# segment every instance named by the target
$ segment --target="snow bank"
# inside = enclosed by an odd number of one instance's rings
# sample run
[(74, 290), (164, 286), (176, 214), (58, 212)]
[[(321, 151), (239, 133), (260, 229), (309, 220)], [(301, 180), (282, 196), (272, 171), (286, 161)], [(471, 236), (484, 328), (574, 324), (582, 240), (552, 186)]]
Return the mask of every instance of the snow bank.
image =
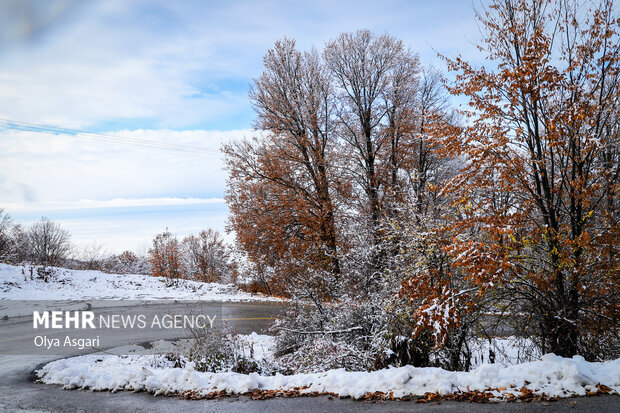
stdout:
[(610, 387), (613, 393), (620, 394), (620, 359), (601, 363), (589, 363), (579, 356), (568, 359), (549, 354), (536, 361), (506, 367), (495, 364), (484, 364), (470, 372), (451, 372), (438, 368), (417, 368), (408, 366), (371, 372), (348, 372), (341, 369), (312, 374), (262, 376), (255, 373), (247, 375), (235, 373), (204, 373), (195, 371), (191, 363), (184, 368), (172, 368), (166, 365), (162, 356), (135, 356), (89, 355), (51, 362), (37, 372), (41, 382), (49, 384), (60, 384), (67, 388), (117, 391), (121, 390), (146, 391), (156, 394), (177, 394), (189, 392), (199, 396), (222, 391), (239, 394), (259, 390), (297, 390), (301, 393), (324, 392), (334, 393), (342, 397), (362, 398), (365, 394), (376, 392), (393, 393), (393, 397), (405, 397), (415, 395), (423, 395), (427, 392), (445, 394), (463, 391), (484, 391), (489, 389), (498, 398), (507, 398), (510, 394), (519, 395), (523, 387), (530, 389), (536, 394), (545, 394), (550, 397), (562, 397), (581, 396), (597, 391), (596, 385), (600, 383)]
[(81, 300), (85, 299), (112, 300), (127, 299), (132, 300), (155, 299), (174, 299), (191, 300), (244, 301), (260, 300), (265, 301), (280, 301), (276, 298), (254, 295), (240, 291), (232, 284), (207, 283), (180, 279), (177, 285), (169, 287), (165, 285), (165, 279), (143, 275), (130, 274), (110, 274), (97, 271), (91, 271), (60, 269), (55, 269), (55, 274), (49, 282), (38, 279), (31, 280), (28, 267), (0, 264), (0, 299), (21, 300)]

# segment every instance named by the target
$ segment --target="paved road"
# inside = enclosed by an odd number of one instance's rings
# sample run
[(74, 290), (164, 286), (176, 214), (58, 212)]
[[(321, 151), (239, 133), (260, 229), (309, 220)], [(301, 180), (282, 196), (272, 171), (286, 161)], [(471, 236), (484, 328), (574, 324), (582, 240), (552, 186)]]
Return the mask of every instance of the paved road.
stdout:
[[(142, 397), (133, 398), (134, 394), (128, 393), (123, 394), (97, 393), (86, 391), (64, 391), (61, 387), (35, 383), (33, 371), (51, 361), (59, 358), (90, 353), (96, 351), (91, 348), (78, 349), (74, 348), (64, 351), (63, 355), (34, 353), (33, 338), (37, 333), (33, 331), (32, 315), (29, 316), (15, 316), (0, 320), (0, 413), (17, 411), (72, 412), (80, 411), (91, 412), (99, 412), (146, 411), (144, 400), (162, 400), (162, 398)], [(243, 334), (254, 332), (265, 333), (273, 320), (284, 308), (282, 304), (260, 303), (206, 303), (201, 307), (206, 315), (216, 313), (224, 322), (228, 330)], [(121, 329), (105, 331), (105, 346), (102, 350), (162, 339), (173, 339), (187, 332), (176, 330)], [(185, 314), (187, 304), (170, 302), (163, 304), (133, 302), (123, 307), (108, 304), (105, 308), (98, 306), (102, 303), (91, 303), (96, 314), (145, 314), (149, 315)], [(45, 330), (45, 334), (51, 339), (66, 336), (67, 330)], [(72, 330), (71, 335), (76, 337), (80, 334), (91, 334), (88, 330), (82, 331)], [(72, 302), (71, 309), (86, 309), (85, 305)]]
[[(226, 331), (246, 334), (252, 332), (265, 333), (273, 319), (284, 309), (283, 304), (263, 303), (179, 302), (180, 301), (91, 301), (79, 303), (46, 302), (45, 309), (69, 311), (88, 309), (94, 313), (96, 329), (85, 328), (79, 329), (72, 328), (46, 329), (40, 325), (37, 329), (33, 329), (32, 311), (39, 309), (24, 301), (10, 302), (9, 307), (19, 308), (19, 313), (29, 315), (13, 316), (0, 320), (0, 355), (60, 355), (71, 356), (92, 353), (94, 349), (90, 347), (81, 349), (59, 346), (48, 350), (44, 346), (36, 347), (34, 337), (43, 337), (50, 342), (58, 339), (62, 344), (67, 335), (72, 339), (100, 337), (98, 348), (105, 350), (121, 346), (138, 345), (157, 340), (171, 340), (190, 335), (189, 331), (183, 328), (179, 329), (149, 328), (156, 317), (163, 322), (165, 316), (175, 315), (192, 317), (201, 314), (215, 319), (215, 327), (222, 328)], [(146, 328), (100, 328), (98, 323), (101, 318), (111, 324), (115, 317), (120, 323), (119, 316), (135, 319), (139, 316), (144, 317)], [(201, 322), (209, 322), (206, 318)]]
[[(327, 397), (283, 399), (273, 399), (261, 401), (253, 401), (246, 397), (233, 397), (216, 400), (187, 401), (171, 397), (155, 397), (149, 394), (124, 392), (116, 393), (84, 391), (64, 391), (60, 386), (46, 385), (34, 382), (33, 370), (59, 357), (50, 355), (36, 356), (5, 355), (0, 357), (0, 413), (9, 412), (136, 412), (253, 412), (325, 411), (432, 412), (574, 412), (620, 413), (620, 396), (604, 396), (563, 400), (551, 403), (515, 403), (477, 404), (450, 402), (427, 404), (417, 404), (413, 402), (383, 402), (369, 403), (345, 399), (331, 399)], [(283, 309), (281, 305), (261, 303), (225, 303), (222, 308), (222, 317), (229, 320), (229, 327), (241, 333), (265, 331), (269, 323), (268, 318), (276, 316)], [(0, 321), (0, 347), (26, 345), (32, 336), (24, 337), (33, 321), (27, 317), (18, 320), (14, 319)], [(155, 312), (162, 310), (156, 306), (144, 305), (123, 309), (129, 313), (137, 311), (144, 312), (148, 310)], [(143, 337), (119, 337), (114, 346), (133, 340), (142, 341)]]

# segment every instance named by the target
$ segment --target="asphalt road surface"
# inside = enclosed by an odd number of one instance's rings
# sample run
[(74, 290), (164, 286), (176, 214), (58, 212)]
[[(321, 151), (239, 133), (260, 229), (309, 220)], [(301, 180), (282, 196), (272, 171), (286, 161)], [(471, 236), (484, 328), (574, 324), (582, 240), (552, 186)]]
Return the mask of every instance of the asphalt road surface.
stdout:
[[(163, 324), (166, 316), (194, 317), (200, 314), (215, 320), (214, 327), (230, 332), (245, 334), (253, 332), (265, 333), (271, 323), (284, 308), (282, 304), (260, 303), (189, 302), (164, 300), (154, 301), (91, 301), (83, 302), (41, 301), (37, 302), (19, 301), (4, 301), (5, 312), (14, 312), (18, 314), (28, 314), (0, 319), (0, 355), (55, 355), (73, 356), (91, 353), (96, 349), (90, 347), (81, 349), (58, 346), (48, 350), (45, 345), (39, 346), (35, 345), (35, 337), (43, 337), (50, 342), (58, 340), (62, 343), (65, 337), (69, 336), (73, 339), (100, 337), (97, 348), (104, 350), (121, 346), (143, 345), (156, 340), (171, 340), (190, 336), (190, 331), (183, 328), (150, 328), (156, 317)], [(74, 324), (70, 324), (70, 328), (45, 328), (39, 323), (38, 328), (34, 330), (32, 313), (43, 309), (64, 311), (87, 310), (93, 312), (96, 329), (84, 328), (76, 329)], [(146, 328), (124, 328), (120, 316), (126, 319), (144, 317)], [(100, 328), (100, 318), (111, 324), (115, 316), (118, 328)], [(201, 322), (207, 324), (210, 320), (204, 317)], [(166, 320), (171, 323), (172, 318)]]
[[(417, 404), (413, 402), (367, 402), (325, 397), (284, 398), (254, 401), (245, 396), (224, 398), (219, 400), (181, 400), (174, 397), (153, 396), (145, 393), (120, 392), (116, 393), (75, 390), (67, 391), (58, 386), (36, 383), (33, 371), (50, 361), (67, 356), (49, 355), (1, 355), (0, 360), (0, 412), (136, 412), (258, 412), (321, 411), (436, 412), (574, 412), (620, 413), (620, 396), (603, 396), (560, 400), (556, 402), (479, 404), (452, 402)], [(229, 328), (239, 333), (266, 332), (270, 323), (283, 309), (282, 305), (263, 303), (224, 303), (221, 308), (222, 318), (226, 319)], [(18, 317), (0, 321), (0, 349), (16, 349), (21, 345), (30, 347), (32, 338), (32, 317)], [(110, 343), (110, 347), (146, 341), (137, 331), (131, 334), (120, 335)], [(156, 305), (141, 305), (122, 309), (127, 312), (161, 312), (161, 308)], [(92, 352), (92, 349), (74, 350), (75, 355)], [(162, 337), (149, 337), (149, 339), (172, 338), (162, 333)]]

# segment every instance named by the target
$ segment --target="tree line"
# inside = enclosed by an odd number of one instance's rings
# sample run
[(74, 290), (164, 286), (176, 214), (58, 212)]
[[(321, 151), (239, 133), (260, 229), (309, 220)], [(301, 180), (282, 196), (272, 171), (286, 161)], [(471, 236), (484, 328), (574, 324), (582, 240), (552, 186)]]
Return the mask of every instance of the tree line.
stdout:
[[(620, 64), (619, 23), (612, 1), (590, 2), (583, 6), (571, 0), (497, 0), (477, 16), (484, 36), (478, 47), (490, 64), (478, 68), (462, 57), (442, 57), (454, 80), (449, 81), (438, 71), (422, 66), (417, 55), (396, 38), (363, 30), (339, 35), (319, 50), (300, 51), (292, 39), (278, 40), (263, 58), (264, 71), (254, 82), (249, 95), (256, 112), (257, 137), (223, 146), (229, 175), (226, 199), (231, 213), (229, 225), (249, 262), (248, 269), (267, 292), (293, 297), (288, 316), (280, 322), (279, 352), (292, 355), (309, 345), (319, 332), (345, 347), (353, 345), (367, 365), (406, 363), (468, 369), (469, 361), (468, 339), (474, 336), (491, 338), (499, 325), (509, 325), (518, 336), (531, 338), (539, 350), (565, 356), (580, 354), (592, 360), (618, 356), (619, 338), (618, 304), (620, 231), (618, 205), (620, 176), (618, 82)], [(454, 109), (448, 96), (464, 97), (469, 107)]]
[(166, 278), (172, 282), (179, 279), (188, 279), (205, 282), (234, 282), (236, 278), (236, 266), (231, 257), (231, 250), (218, 232), (211, 229), (203, 230), (197, 235), (189, 235), (180, 242), (175, 235), (167, 230), (155, 236), (146, 257), (129, 250), (117, 254), (106, 254), (100, 244), (92, 243), (81, 248), (72, 246), (70, 233), (59, 224), (45, 217), (26, 228), (13, 220), (9, 214), (0, 209), (0, 262), (12, 264), (26, 264), (45, 267), (58, 267), (81, 270), (97, 270), (118, 274), (146, 274)]
[(127, 250), (119, 254), (105, 254), (101, 245), (95, 242), (80, 248), (72, 246), (70, 233), (59, 224), (45, 217), (29, 226), (25, 227), (12, 219), (10, 215), (0, 208), (0, 262), (16, 265), (26, 264), (35, 267), (40, 267), (46, 281), (50, 281), (49, 272), (45, 267), (58, 267), (81, 270), (98, 270), (110, 273), (123, 274), (150, 274), (152, 269), (147, 257), (141, 256), (131, 251)]
[(59, 264), (66, 260), (71, 250), (70, 233), (57, 224), (45, 217), (38, 222), (26, 228), (13, 220), (10, 215), (0, 208), (0, 261), (9, 263), (34, 262), (38, 264), (53, 265)]
[(205, 282), (236, 282), (236, 266), (231, 260), (231, 251), (217, 231), (209, 229), (201, 231), (198, 235), (189, 235), (181, 241), (168, 230), (155, 236), (152, 247), (149, 251), (149, 260), (152, 268), (151, 275), (159, 277), (164, 277), (173, 283), (180, 279), (188, 279)]

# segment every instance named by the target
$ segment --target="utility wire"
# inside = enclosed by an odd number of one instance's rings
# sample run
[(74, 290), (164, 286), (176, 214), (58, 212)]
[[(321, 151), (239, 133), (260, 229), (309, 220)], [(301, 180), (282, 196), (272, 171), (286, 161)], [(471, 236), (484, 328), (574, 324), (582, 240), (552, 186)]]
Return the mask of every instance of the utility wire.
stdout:
[(156, 141), (115, 135), (92, 132), (82, 130), (58, 127), (49, 125), (37, 124), (0, 118), (0, 124), (8, 129), (46, 133), (57, 135), (67, 135), (82, 139), (94, 140), (111, 143), (116, 143), (157, 149), (172, 150), (186, 152), (220, 155), (220, 151), (195, 146)]

